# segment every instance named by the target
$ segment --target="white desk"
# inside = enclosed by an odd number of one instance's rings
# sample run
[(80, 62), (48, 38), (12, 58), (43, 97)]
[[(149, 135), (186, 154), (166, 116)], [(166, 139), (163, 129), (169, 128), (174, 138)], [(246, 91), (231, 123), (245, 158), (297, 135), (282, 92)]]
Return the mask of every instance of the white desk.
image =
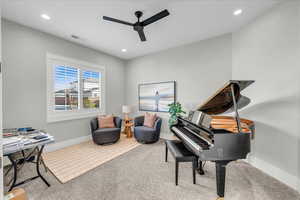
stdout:
[[(21, 141), (20, 145), (19, 145), (14, 148), (7, 148), (3, 146), (3, 155), (8, 157), (8, 158), (12, 164), (11, 168), (9, 170), (13, 169), (13, 180), (9, 190), (10, 191), (15, 187), (23, 184), (33, 180), (37, 178), (41, 178), (45, 184), (49, 187), (50, 185), (42, 175), (41, 176), (40, 169), (41, 157), (43, 150), (45, 146), (51, 143), (54, 143), (55, 140), (52, 136), (46, 139), (42, 140), (40, 140), (28, 139), (27, 136), (19, 136), (17, 137), (21, 137)], [(35, 163), (36, 165), (37, 176), (32, 177), (25, 180), (21, 182), (17, 183), (18, 173), (18, 167), (20, 159), (24, 162), (28, 162)], [(36, 161), (35, 162), (30, 160), (31, 157), (37, 155)], [(18, 153), (19, 153), (24, 156), (18, 157), (14, 155)], [(30, 151), (30, 153), (26, 155), (23, 151)]]

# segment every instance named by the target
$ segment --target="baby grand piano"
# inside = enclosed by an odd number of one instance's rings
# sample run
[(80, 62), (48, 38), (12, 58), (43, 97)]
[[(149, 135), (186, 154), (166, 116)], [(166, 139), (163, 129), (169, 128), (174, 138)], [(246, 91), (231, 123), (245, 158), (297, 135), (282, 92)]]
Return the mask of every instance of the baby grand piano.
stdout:
[[(224, 199), (225, 184), (226, 166), (229, 162), (240, 159), (245, 159), (250, 151), (250, 146), (251, 134), (253, 133), (253, 124), (250, 120), (240, 119), (238, 112), (238, 109), (250, 103), (250, 99), (241, 95), (241, 91), (253, 83), (255, 81), (247, 81), (231, 80), (220, 89), (202, 105), (196, 111), (198, 120), (194, 120), (195, 116), (191, 118), (187, 119), (179, 117), (176, 124), (170, 127), (171, 131), (176, 135), (191, 152), (198, 156), (200, 161), (211, 161), (215, 162), (216, 168), (216, 178), (218, 199)], [(236, 115), (233, 117), (229, 117), (215, 116), (229, 111), (233, 111)], [(236, 126), (232, 127), (233, 118)], [(227, 124), (222, 124), (222, 122), (227, 122)], [(252, 126), (247, 128), (247, 124)]]

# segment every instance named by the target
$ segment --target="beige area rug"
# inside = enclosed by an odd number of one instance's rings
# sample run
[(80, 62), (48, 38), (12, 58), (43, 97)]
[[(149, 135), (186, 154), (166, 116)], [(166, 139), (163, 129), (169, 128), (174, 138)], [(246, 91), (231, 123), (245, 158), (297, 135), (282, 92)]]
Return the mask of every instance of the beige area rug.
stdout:
[(134, 138), (127, 138), (122, 134), (120, 139), (117, 143), (110, 145), (95, 145), (92, 140), (68, 147), (55, 151), (43, 154), (43, 158), (46, 166), (61, 183), (65, 183), (95, 168), (102, 164), (115, 158), (131, 150), (140, 145)]

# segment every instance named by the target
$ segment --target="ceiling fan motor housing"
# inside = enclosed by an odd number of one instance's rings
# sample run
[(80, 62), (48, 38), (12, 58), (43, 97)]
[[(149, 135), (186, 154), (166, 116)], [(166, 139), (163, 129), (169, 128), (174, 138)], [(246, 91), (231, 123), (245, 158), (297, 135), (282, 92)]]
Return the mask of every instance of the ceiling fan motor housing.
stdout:
[(141, 23), (136, 23), (135, 25), (134, 23), (133, 29), (136, 31), (141, 31), (145, 28), (139, 24)]

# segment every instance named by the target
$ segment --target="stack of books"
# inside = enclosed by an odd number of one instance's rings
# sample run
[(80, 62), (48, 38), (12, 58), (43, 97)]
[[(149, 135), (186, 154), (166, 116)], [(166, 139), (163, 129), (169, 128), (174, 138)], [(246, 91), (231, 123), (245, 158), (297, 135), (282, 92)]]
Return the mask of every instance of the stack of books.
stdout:
[(40, 132), (35, 132), (37, 133), (33, 133), (23, 137), (23, 141), (22, 141), (24, 145), (28, 145), (44, 141), (53, 139), (54, 137), (46, 133)]
[(16, 152), (22, 149), (30, 147), (30, 145), (33, 145), (37, 143), (46, 141), (50, 140), (50, 141), (54, 140), (54, 137), (44, 132), (37, 130), (32, 129), (30, 130), (25, 132), (25, 131), (21, 133), (22, 132), (17, 132), (17, 134), (7, 134), (6, 137), (3, 138), (3, 149), (4, 153), (7, 152)]
[(23, 143), (21, 138), (17, 137), (10, 137), (8, 138), (3, 138), (3, 149), (5, 149), (9, 151), (14, 151), (19, 149), (23, 147), (24, 145), (24, 143)]

